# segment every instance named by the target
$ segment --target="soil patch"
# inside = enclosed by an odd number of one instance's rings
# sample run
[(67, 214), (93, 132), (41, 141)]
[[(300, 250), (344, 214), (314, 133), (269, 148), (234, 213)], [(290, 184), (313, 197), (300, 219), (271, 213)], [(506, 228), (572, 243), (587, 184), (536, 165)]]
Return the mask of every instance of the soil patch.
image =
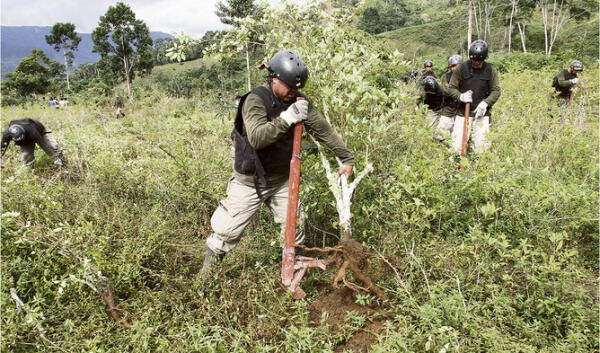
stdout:
[[(330, 289), (324, 291), (314, 300), (310, 306), (310, 319), (314, 325), (329, 325), (333, 335), (342, 333), (343, 327), (350, 323), (347, 314), (350, 311), (354, 311), (367, 318), (365, 325), (360, 331), (354, 333), (350, 338), (336, 346), (335, 351), (338, 352), (346, 351), (359, 352), (368, 352), (370, 346), (376, 342), (378, 333), (381, 329), (385, 321), (385, 315), (381, 308), (365, 306), (356, 303), (356, 293), (351, 289), (346, 287), (342, 287), (334, 290)], [(327, 317), (322, 319), (325, 312), (327, 313)]]

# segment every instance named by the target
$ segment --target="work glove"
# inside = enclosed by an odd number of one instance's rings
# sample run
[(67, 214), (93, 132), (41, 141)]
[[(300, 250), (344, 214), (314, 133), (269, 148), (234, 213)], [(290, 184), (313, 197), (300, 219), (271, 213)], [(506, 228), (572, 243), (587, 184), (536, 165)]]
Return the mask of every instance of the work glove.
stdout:
[(577, 77), (570, 80), (571, 84), (575, 85), (576, 84), (578, 83), (578, 78)]
[(477, 106), (475, 109), (475, 115), (481, 117), (485, 116), (486, 110), (487, 112), (488, 103), (484, 102), (486, 101), (481, 101)]
[(293, 104), (286, 110), (279, 115), (289, 126), (307, 119), (309, 102), (306, 100), (298, 100)]
[(461, 93), (459, 99), (461, 102), (468, 103), (472, 103), (472, 91), (466, 91), (468, 92)]

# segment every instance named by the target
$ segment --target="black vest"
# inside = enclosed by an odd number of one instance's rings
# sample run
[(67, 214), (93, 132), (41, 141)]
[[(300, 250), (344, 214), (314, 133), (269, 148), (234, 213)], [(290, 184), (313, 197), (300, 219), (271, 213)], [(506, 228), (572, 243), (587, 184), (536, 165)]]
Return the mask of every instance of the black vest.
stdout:
[(242, 108), (247, 96), (251, 93), (257, 94), (262, 100), (267, 112), (267, 118), (270, 122), (276, 118), (292, 104), (295, 100), (291, 102), (284, 102), (276, 98), (270, 89), (264, 86), (259, 86), (246, 94), (241, 98), (238, 106), (237, 113), (232, 134), (235, 150), (235, 158), (234, 167), (236, 172), (248, 175), (255, 175), (261, 183), (266, 183), (265, 176), (272, 175), (279, 175), (289, 173), (290, 163), (292, 155), (293, 139), (293, 128), (289, 128), (287, 132), (275, 142), (270, 145), (256, 151), (250, 144), (244, 126), (242, 114)]
[[(491, 64), (484, 62), (482, 69), (473, 69), (471, 61), (470, 60), (461, 64), (462, 79), (459, 85), (459, 90), (462, 94), (470, 89), (473, 93), (472, 97), (473, 101), (471, 104), (472, 110), (483, 100), (488, 97), (491, 91), (490, 83), (492, 70)], [(491, 112), (491, 107), (488, 107), (488, 112)], [(464, 104), (462, 104), (463, 110), (464, 108)], [(490, 113), (486, 113), (487, 116)]]
[(27, 145), (33, 143), (39, 143), (39, 139), (46, 133), (46, 129), (43, 124), (38, 121), (28, 118), (19, 119), (10, 121), (9, 126), (16, 125), (20, 125), (25, 131), (25, 138), (20, 141), (14, 141), (15, 144), (20, 146)]
[(436, 86), (436, 91), (435, 93), (431, 93), (425, 92), (425, 96), (423, 102), (423, 103), (428, 105), (429, 109), (433, 111), (438, 111), (442, 108), (443, 104), (443, 101), (444, 97), (442, 92), (439, 87)]

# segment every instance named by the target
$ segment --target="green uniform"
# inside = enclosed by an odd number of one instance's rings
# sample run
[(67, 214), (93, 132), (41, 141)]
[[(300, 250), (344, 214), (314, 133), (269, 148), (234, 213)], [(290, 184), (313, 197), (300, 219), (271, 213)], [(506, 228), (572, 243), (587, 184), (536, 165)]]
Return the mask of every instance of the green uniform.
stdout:
[[(489, 69), (489, 77), (485, 78), (490, 81), (487, 85), (487, 92), (477, 91), (473, 91), (473, 102), (471, 105), (470, 116), (475, 117), (474, 109), (479, 103), (481, 101), (485, 101), (488, 105), (488, 113), (485, 115), (491, 115), (489, 112), (494, 103), (499, 99), (501, 92), (499, 81), (499, 76), (495, 68), (489, 63), (485, 62), (482, 70), (473, 69), (474, 74), (478, 71), (485, 71)], [(463, 87), (463, 81), (465, 76), (470, 74), (466, 72), (469, 62), (468, 61), (458, 66), (453, 72), (449, 84), (448, 94), (455, 100), (459, 101), (460, 94), (470, 90), (466, 87)], [(464, 103), (460, 103), (458, 115), (464, 115)], [(478, 95), (482, 95), (481, 99), (478, 99)]]

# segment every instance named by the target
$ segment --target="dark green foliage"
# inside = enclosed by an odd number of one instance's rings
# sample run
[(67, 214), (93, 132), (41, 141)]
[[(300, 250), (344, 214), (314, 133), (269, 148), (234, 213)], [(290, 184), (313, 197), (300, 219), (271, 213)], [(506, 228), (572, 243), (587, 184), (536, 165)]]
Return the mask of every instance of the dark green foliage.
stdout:
[(153, 68), (152, 42), (147, 25), (141, 20), (137, 19), (134, 13), (129, 6), (119, 2), (115, 6), (110, 6), (105, 15), (101, 17), (97, 28), (93, 31), (92, 36), (94, 43), (94, 52), (101, 54), (101, 68), (109, 74), (115, 75), (129, 84), (134, 77), (136, 72), (149, 73)]
[(385, 2), (382, 4), (373, 4), (376, 6), (370, 6), (365, 8), (359, 23), (359, 28), (374, 34), (393, 30), (401, 27), (414, 15), (407, 5), (404, 1), (392, 1), (390, 2)]
[(70, 23), (57, 23), (52, 27), (51, 34), (45, 36), (46, 42), (54, 47), (54, 49), (58, 52), (62, 50), (64, 58), (64, 68), (66, 76), (67, 88), (70, 89), (69, 70), (73, 63), (74, 53), (72, 52), (76, 51), (81, 40), (81, 37), (77, 35), (74, 24)]
[(61, 77), (64, 72), (64, 68), (57, 62), (49, 59), (41, 50), (33, 50), (31, 54), (21, 60), (14, 72), (7, 73), (7, 80), (3, 82), (3, 86), (7, 91), (12, 91), (17, 95), (21, 97), (26, 97), (32, 94), (43, 94), (50, 91), (58, 86), (56, 81)]
[(73, 51), (76, 51), (81, 40), (81, 37), (77, 35), (74, 24), (70, 23), (57, 23), (52, 27), (51, 34), (45, 36), (46, 42), (54, 47), (54, 49), (58, 52), (62, 50), (65, 56), (65, 71), (72, 65), (73, 59)]
[(239, 20), (245, 18), (249, 16), (253, 17), (260, 16), (261, 11), (260, 7), (256, 5), (254, 0), (226, 0), (220, 1), (216, 4), (216, 10), (215, 12), (220, 19), (222, 23), (230, 25), (236, 25)]

